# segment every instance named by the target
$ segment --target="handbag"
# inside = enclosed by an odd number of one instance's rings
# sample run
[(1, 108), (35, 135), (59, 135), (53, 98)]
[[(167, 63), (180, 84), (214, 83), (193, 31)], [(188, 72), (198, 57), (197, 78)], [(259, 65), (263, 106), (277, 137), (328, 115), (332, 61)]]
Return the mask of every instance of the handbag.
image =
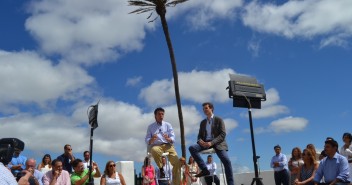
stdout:
[(150, 180), (146, 178), (143, 178), (143, 185), (146, 185), (144, 184), (149, 185), (150, 184)]

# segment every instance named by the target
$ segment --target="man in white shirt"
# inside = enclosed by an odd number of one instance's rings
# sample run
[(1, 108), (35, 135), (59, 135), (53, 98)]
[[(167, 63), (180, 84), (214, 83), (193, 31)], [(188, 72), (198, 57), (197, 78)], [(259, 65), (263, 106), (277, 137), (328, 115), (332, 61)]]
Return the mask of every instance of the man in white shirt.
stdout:
[(170, 185), (172, 181), (172, 172), (171, 174), (172, 168), (171, 166), (164, 156), (161, 157), (163, 173), (161, 173), (159, 168), (156, 169), (156, 174), (157, 184), (160, 185)]
[(208, 185), (212, 185), (213, 179), (216, 185), (220, 185), (220, 181), (216, 174), (216, 171), (217, 167), (215, 162), (213, 162), (213, 159), (211, 155), (208, 155), (207, 160), (206, 166), (208, 170), (210, 173), (210, 174), (204, 177), (207, 184)]

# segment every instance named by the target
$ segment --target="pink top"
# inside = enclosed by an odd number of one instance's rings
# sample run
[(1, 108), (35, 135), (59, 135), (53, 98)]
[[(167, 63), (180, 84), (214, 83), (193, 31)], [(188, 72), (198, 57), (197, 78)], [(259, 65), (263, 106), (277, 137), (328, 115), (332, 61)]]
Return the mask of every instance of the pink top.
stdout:
[(154, 170), (153, 166), (150, 165), (150, 166), (145, 167), (145, 173), (144, 171), (145, 176), (149, 177), (149, 179), (154, 179), (154, 181), (148, 183), (150, 184), (147, 185), (155, 185), (156, 183), (154, 177), (155, 177)]
[[(70, 175), (69, 174), (66, 170), (62, 170), (62, 171), (59, 177), (58, 177), (56, 182), (55, 185), (71, 185), (70, 179)], [(50, 183), (51, 183), (53, 179), (53, 174), (51, 169), (50, 171), (46, 172), (43, 177), (43, 184), (46, 185), (50, 185)]]

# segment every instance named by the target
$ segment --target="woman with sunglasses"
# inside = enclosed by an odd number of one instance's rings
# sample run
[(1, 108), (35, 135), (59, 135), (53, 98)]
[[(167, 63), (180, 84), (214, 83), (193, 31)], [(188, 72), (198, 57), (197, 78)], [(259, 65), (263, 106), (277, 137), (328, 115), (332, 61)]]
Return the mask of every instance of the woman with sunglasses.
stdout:
[(126, 185), (124, 178), (122, 174), (117, 172), (116, 169), (116, 163), (115, 165), (114, 161), (108, 161), (105, 168), (104, 173), (101, 178), (100, 183), (100, 185)]
[(297, 177), (295, 180), (295, 185), (314, 185), (314, 183), (313, 181), (316, 170), (318, 169), (319, 163), (317, 162), (315, 157), (316, 157), (310, 149), (304, 149), (302, 155), (304, 163), (300, 168), (298, 172)]
[(52, 161), (51, 156), (49, 154), (45, 154), (42, 159), (42, 162), (38, 165), (37, 170), (41, 171), (44, 174), (52, 169), (52, 164), (51, 166)]

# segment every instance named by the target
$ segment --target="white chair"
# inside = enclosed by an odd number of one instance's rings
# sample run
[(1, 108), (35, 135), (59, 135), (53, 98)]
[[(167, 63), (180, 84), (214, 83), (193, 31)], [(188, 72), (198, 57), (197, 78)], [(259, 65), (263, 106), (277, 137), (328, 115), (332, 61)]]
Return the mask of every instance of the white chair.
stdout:
[[(199, 153), (202, 154), (211, 155), (213, 159), (213, 154), (217, 152), (215, 150), (214, 148), (208, 148), (210, 149), (203, 150)], [(226, 178), (224, 174), (223, 168), (223, 164), (222, 164), (221, 160), (220, 160), (222, 171), (224, 182), (225, 185), (227, 184), (226, 182)], [(213, 179), (212, 185), (213, 183), (213, 185), (215, 184), (214, 179), (214, 175), (212, 175)]]

